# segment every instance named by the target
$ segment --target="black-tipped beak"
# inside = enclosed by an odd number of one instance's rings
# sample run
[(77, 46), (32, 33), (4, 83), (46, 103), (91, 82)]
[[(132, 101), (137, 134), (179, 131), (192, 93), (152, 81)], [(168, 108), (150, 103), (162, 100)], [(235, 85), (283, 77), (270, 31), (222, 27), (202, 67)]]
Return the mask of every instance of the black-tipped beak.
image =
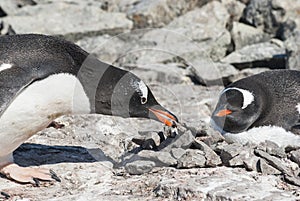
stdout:
[(152, 118), (159, 121), (170, 127), (173, 126), (173, 121), (178, 122), (178, 120), (176, 116), (170, 112), (166, 110), (162, 107), (160, 109), (156, 108), (149, 108), (149, 111), (154, 114), (154, 116), (157, 118)]

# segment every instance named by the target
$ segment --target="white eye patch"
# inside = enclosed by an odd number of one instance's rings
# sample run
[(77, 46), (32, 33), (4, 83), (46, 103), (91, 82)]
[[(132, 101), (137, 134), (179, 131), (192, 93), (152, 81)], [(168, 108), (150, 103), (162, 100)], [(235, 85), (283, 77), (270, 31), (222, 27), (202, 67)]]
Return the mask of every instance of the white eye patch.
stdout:
[(139, 80), (141, 81), (136, 82), (138, 81), (134, 81), (131, 83), (134, 89), (137, 91), (141, 98), (141, 103), (144, 104), (147, 102), (148, 93), (148, 89), (146, 85), (143, 81)]
[(299, 102), (296, 106), (296, 108), (299, 114), (300, 114), (300, 104)]
[(4, 63), (3, 62), (0, 66), (0, 72), (10, 68), (12, 67), (12, 64)]
[(234, 87), (230, 88), (228, 88), (222, 91), (221, 95), (227, 91), (232, 90), (236, 90), (242, 93), (243, 97), (243, 104), (242, 109), (244, 109), (254, 101), (254, 97), (252, 93), (251, 92), (247, 90)]

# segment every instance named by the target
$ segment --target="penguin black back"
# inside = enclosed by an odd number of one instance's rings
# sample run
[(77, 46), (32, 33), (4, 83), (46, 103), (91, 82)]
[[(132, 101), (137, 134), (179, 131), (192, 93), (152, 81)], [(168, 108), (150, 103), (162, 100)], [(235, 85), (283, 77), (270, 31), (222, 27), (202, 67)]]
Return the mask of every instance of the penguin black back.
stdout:
[[(0, 37), (0, 62), (4, 63), (13, 62), (13, 64), (19, 67), (28, 72), (32, 72), (33, 76), (35, 73), (38, 77), (41, 72), (46, 71), (55, 71), (55, 73), (66, 72), (76, 74), (78, 71), (80, 66), (89, 54), (78, 46), (68, 41), (55, 37), (42, 35), (32, 34), (27, 34), (25, 35), (18, 35), (4, 36)], [(57, 69), (52, 67), (57, 66)]]
[(253, 127), (273, 125), (282, 127), (287, 130), (290, 130), (298, 124), (299, 117), (300, 89), (300, 72), (292, 70), (275, 70), (265, 72), (242, 79), (227, 86), (221, 93), (219, 101), (212, 115), (212, 123), (222, 132), (238, 133)]

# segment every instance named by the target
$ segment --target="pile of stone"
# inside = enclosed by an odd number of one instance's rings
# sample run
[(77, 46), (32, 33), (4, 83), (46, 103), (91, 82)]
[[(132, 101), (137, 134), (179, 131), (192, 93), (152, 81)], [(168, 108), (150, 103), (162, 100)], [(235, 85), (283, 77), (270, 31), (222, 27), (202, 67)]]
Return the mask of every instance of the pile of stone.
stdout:
[(220, 166), (234, 167), (240, 167), (244, 168), (248, 171), (256, 171), (265, 175), (280, 175), (284, 181), (288, 182), (293, 185), (300, 186), (299, 167), (300, 146), (296, 147), (289, 146), (285, 147), (281, 147), (270, 141), (258, 144), (249, 144), (243, 145), (236, 143), (227, 143), (224, 138), (214, 131), (202, 124), (203, 125), (196, 128), (189, 128), (181, 126), (174, 138), (174, 131), (166, 128), (164, 132), (156, 133), (141, 133), (140, 138), (132, 138), (133, 142), (139, 144), (140, 148), (134, 151), (135, 153), (129, 154), (123, 162), (127, 171), (131, 174), (142, 174), (151, 171), (154, 167), (163, 166), (181, 168), (204, 168)]

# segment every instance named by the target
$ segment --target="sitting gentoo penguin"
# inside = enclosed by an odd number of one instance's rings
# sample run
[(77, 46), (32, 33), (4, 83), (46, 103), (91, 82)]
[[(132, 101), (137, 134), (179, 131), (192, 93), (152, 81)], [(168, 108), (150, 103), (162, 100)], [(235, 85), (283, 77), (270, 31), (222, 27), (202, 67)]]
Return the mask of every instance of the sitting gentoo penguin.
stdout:
[(94, 58), (75, 44), (55, 37), (41, 35), (30, 34), (24, 35), (0, 36), (0, 172), (9, 178), (22, 183), (34, 183), (38, 180), (58, 180), (57, 176), (51, 171), (33, 167), (21, 167), (13, 162), (13, 151), (34, 134), (46, 127), (56, 118), (62, 115), (74, 113), (80, 114), (89, 113), (95, 113), (128, 117), (139, 117), (157, 120), (171, 126), (173, 121), (177, 121), (176, 117), (159, 104), (146, 84), (136, 76), (129, 72), (104, 63)]
[[(289, 132), (293, 130), (299, 125), (300, 109), (300, 72), (292, 70), (274, 70), (272, 71), (268, 71), (239, 80), (227, 86), (221, 93), (216, 108), (213, 113), (211, 120), (212, 126), (221, 132), (221, 133), (235, 141), (246, 142), (244, 141), (260, 142), (266, 140), (272, 141), (280, 145), (291, 143), (300, 145), (300, 137)], [(272, 126), (264, 132), (260, 132), (256, 128), (255, 132), (243, 132), (254, 127), (261, 127), (264, 126)], [(281, 127), (281, 130), (274, 130), (274, 126)], [(279, 134), (280, 133), (286, 133), (286, 136)], [(271, 129), (271, 133), (267, 131)], [(282, 132), (284, 128), (286, 131)]]

